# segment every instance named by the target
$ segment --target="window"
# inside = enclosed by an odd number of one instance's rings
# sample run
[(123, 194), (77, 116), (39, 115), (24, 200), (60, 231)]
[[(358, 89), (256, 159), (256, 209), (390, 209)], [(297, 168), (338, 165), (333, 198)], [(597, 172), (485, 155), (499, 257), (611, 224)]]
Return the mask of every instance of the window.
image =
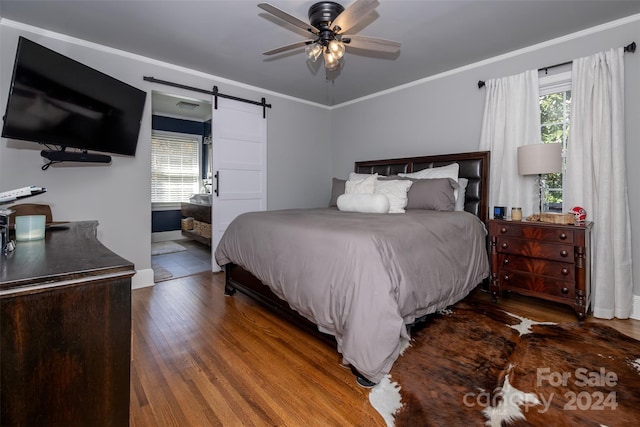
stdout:
[(543, 143), (561, 143), (563, 148), (562, 173), (547, 174), (544, 179), (545, 198), (547, 206), (542, 209), (546, 211), (563, 212), (563, 178), (566, 167), (566, 153), (569, 131), (571, 99), (571, 72), (565, 72), (540, 78), (540, 101), (541, 123), (541, 137)]
[(191, 195), (198, 192), (199, 186), (199, 152), (200, 142), (197, 136), (182, 134), (169, 134), (153, 132), (151, 143), (151, 180), (152, 190), (151, 199), (152, 203), (179, 203), (188, 200)]

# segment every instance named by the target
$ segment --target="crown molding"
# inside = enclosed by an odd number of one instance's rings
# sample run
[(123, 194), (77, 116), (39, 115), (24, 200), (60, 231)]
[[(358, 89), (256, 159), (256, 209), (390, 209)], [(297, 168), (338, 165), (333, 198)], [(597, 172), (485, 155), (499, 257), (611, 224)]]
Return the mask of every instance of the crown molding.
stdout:
[(630, 15), (630, 16), (613, 21), (543, 42), (497, 56), (480, 61), (450, 70), (402, 85), (332, 106), (331, 109), (337, 109), (388, 94), (403, 90), (446, 77), (508, 59), (573, 40), (635, 22), (640, 21), (640, 14)]

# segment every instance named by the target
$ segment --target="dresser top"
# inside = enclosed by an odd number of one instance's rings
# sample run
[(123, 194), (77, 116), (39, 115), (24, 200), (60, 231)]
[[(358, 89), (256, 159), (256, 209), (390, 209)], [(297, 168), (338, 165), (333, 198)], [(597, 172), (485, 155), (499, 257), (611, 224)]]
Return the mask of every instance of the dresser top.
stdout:
[(0, 295), (17, 292), (27, 288), (71, 284), (79, 280), (89, 281), (93, 276), (97, 279), (101, 276), (132, 276), (135, 272), (133, 264), (105, 247), (97, 238), (98, 221), (81, 221), (48, 227), (45, 233), (45, 239), (33, 241), (18, 241), (14, 251), (6, 255), (0, 254)]
[(492, 223), (508, 225), (517, 226), (535, 226), (555, 228), (560, 228), (591, 229), (594, 223), (590, 221), (583, 222), (579, 224), (560, 224), (550, 223), (538, 221), (526, 221), (528, 220), (515, 221), (508, 219), (501, 220), (497, 219), (490, 219), (489, 222)]

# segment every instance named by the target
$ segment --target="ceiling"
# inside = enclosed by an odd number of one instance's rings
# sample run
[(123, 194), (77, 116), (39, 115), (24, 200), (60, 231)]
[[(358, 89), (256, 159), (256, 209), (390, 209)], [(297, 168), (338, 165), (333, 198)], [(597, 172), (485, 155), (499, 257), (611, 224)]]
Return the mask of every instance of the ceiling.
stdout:
[[(640, 1), (588, 0), (445, 0), (381, 0), (378, 8), (349, 32), (398, 41), (402, 44), (399, 54), (381, 54), (348, 48), (342, 69), (328, 80), (322, 62), (308, 63), (303, 48), (272, 56), (264, 56), (262, 52), (305, 39), (304, 31), (286, 23), (256, 7), (260, 0), (135, 0), (0, 0), (1, 17), (185, 67), (271, 91), (329, 106), (342, 103), (489, 58), (640, 12)], [(270, 4), (304, 21), (308, 21), (307, 10), (315, 1), (293, 1), (271, 0)], [(340, 3), (347, 8), (354, 0), (345, 0)]]
[[(205, 121), (211, 119), (212, 115), (212, 103), (196, 98), (186, 98), (181, 96), (177, 96), (158, 91), (153, 91), (152, 96), (152, 114), (161, 115), (190, 120)], [(187, 106), (181, 106), (186, 102)]]

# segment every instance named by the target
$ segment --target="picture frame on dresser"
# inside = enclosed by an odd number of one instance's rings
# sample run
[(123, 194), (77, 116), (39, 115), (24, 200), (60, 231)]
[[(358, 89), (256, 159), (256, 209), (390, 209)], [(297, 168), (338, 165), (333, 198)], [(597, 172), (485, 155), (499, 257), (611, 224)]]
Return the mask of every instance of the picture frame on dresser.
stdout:
[(491, 280), (490, 289), (494, 302), (505, 292), (512, 292), (571, 306), (575, 311), (579, 320), (584, 320), (589, 311), (591, 300), (591, 238), (592, 222), (584, 222), (576, 225), (539, 222), (490, 219), (488, 223), (490, 246)]

